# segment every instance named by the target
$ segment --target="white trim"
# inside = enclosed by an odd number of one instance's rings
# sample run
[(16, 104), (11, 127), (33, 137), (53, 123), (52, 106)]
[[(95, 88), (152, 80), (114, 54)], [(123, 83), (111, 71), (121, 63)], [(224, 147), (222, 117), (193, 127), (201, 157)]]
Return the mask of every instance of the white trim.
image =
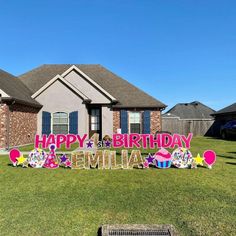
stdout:
[(49, 87), (56, 81), (59, 80), (64, 83), (75, 92), (81, 97), (84, 99), (82, 100), (92, 100), (90, 99), (74, 86), (66, 80), (61, 76), (60, 75), (56, 75), (55, 77), (48, 82), (36, 92), (31, 96), (34, 99), (38, 96)]
[(1, 89), (0, 90), (0, 94), (2, 98), (5, 97), (11, 97)]
[(84, 78), (92, 84), (99, 90), (107, 96), (114, 102), (115, 102), (118, 100), (115, 98), (109, 93), (105, 90), (98, 84), (93, 80), (77, 67), (74, 65), (73, 64), (70, 68), (63, 73), (62, 74), (61, 76), (64, 77), (69, 74), (72, 70), (74, 70), (81, 74)]

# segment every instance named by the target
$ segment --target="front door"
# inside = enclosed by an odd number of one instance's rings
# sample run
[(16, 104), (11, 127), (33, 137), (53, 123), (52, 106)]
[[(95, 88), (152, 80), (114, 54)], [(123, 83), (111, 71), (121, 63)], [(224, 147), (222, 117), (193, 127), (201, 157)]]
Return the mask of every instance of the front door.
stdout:
[(89, 135), (90, 139), (91, 137), (94, 133), (98, 133), (99, 135), (99, 139), (101, 139), (101, 134), (102, 136), (101, 131), (101, 107), (93, 107), (89, 108)]

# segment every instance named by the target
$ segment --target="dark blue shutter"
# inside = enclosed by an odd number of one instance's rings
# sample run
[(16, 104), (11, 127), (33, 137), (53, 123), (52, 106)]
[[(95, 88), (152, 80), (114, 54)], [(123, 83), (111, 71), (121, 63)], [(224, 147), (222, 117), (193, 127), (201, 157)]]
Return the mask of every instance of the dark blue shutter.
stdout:
[(149, 110), (145, 110), (143, 113), (143, 133), (145, 134), (149, 134), (150, 132), (150, 112)]
[(69, 133), (72, 134), (78, 134), (78, 111), (73, 111), (75, 112), (71, 112), (69, 115)]
[(128, 112), (126, 110), (122, 110), (121, 109), (120, 114), (121, 130), (122, 134), (128, 133)]
[(42, 114), (42, 134), (44, 134), (49, 135), (51, 132), (51, 113), (43, 111)]

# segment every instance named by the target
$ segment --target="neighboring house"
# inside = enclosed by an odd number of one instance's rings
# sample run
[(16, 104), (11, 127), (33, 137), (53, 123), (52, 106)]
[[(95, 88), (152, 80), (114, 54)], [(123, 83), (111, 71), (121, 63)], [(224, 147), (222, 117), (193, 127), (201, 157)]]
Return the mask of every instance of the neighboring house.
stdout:
[(231, 104), (231, 105), (224, 108), (212, 114), (212, 116), (214, 116), (216, 120), (218, 120), (222, 122), (223, 123), (225, 123), (232, 120), (236, 120), (236, 103), (235, 103)]
[(32, 93), (19, 79), (12, 75), (0, 69), (0, 149), (21, 144), (32, 143), (35, 135), (37, 131), (37, 124), (36, 122), (37, 118), (37, 114), (42, 106), (38, 102), (31, 98)]
[(212, 114), (212, 115), (215, 119), (214, 128), (215, 133), (214, 134), (215, 136), (219, 136), (220, 134), (220, 130), (221, 126), (225, 124), (229, 121), (234, 120), (236, 120), (236, 103), (234, 103), (222, 109)]
[(173, 133), (187, 134), (191, 132), (194, 135), (211, 135), (212, 132), (211, 127), (214, 122), (214, 118), (210, 115), (215, 111), (209, 107), (197, 101), (193, 101), (195, 102), (187, 103), (180, 103), (176, 105), (168, 111), (163, 115), (162, 116), (162, 129), (163, 131), (167, 131)]
[[(87, 134), (91, 137), (95, 133), (99, 133), (101, 137), (119, 132), (126, 133), (154, 133), (161, 130), (161, 111), (167, 106), (162, 103), (100, 65), (78, 65), (64, 64), (62, 65), (44, 65), (30, 71), (20, 76), (18, 80), (14, 77), (21, 86), (27, 89), (27, 95), (22, 94), (22, 99), (26, 96), (37, 108), (37, 115), (29, 116), (30, 120), (25, 121), (20, 129), (28, 130), (29, 123), (33, 124), (38, 134), (65, 134), (69, 133), (76, 134)], [(18, 142), (9, 143), (10, 146), (19, 145), (26, 143), (19, 138)], [(4, 86), (0, 85), (2, 91), (3, 102), (8, 91), (4, 91)], [(8, 77), (4, 79), (8, 82)]]

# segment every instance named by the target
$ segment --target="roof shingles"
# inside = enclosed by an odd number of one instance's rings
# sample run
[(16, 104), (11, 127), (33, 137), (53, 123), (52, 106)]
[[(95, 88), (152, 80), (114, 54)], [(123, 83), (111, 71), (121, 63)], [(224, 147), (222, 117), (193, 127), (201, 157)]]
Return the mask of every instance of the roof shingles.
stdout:
[(236, 103), (235, 103), (231, 104), (231, 105), (224, 108), (212, 114), (214, 115), (212, 116), (223, 115), (230, 113), (236, 113)]
[(163, 115), (163, 117), (178, 117), (181, 119), (212, 119), (214, 118), (210, 115), (215, 111), (209, 107), (199, 102), (195, 101), (194, 102), (188, 103), (181, 103), (177, 104)]
[[(76, 64), (74, 65), (82, 71), (93, 80), (100, 86), (118, 100), (118, 103), (114, 105), (114, 107), (125, 108), (140, 108), (144, 107), (157, 108), (165, 108), (166, 105), (154, 98), (149, 95), (143, 91), (131, 84), (127, 81), (116, 75), (102, 66), (100, 65), (90, 65)], [(42, 87), (49, 81), (58, 74), (61, 75), (74, 64), (57, 64), (55, 65), (44, 65), (37, 68), (31, 71), (20, 76), (19, 77), (24, 84), (34, 93)]]
[(36, 107), (40, 107), (41, 105), (35, 100), (31, 98), (31, 96), (32, 92), (16, 77), (12, 75), (5, 71), (1, 70), (0, 71), (0, 89), (2, 89), (6, 94), (10, 96), (9, 98), (7, 97), (8, 98), (3, 97), (2, 99), (7, 101), (8, 100), (14, 100), (20, 103)]

